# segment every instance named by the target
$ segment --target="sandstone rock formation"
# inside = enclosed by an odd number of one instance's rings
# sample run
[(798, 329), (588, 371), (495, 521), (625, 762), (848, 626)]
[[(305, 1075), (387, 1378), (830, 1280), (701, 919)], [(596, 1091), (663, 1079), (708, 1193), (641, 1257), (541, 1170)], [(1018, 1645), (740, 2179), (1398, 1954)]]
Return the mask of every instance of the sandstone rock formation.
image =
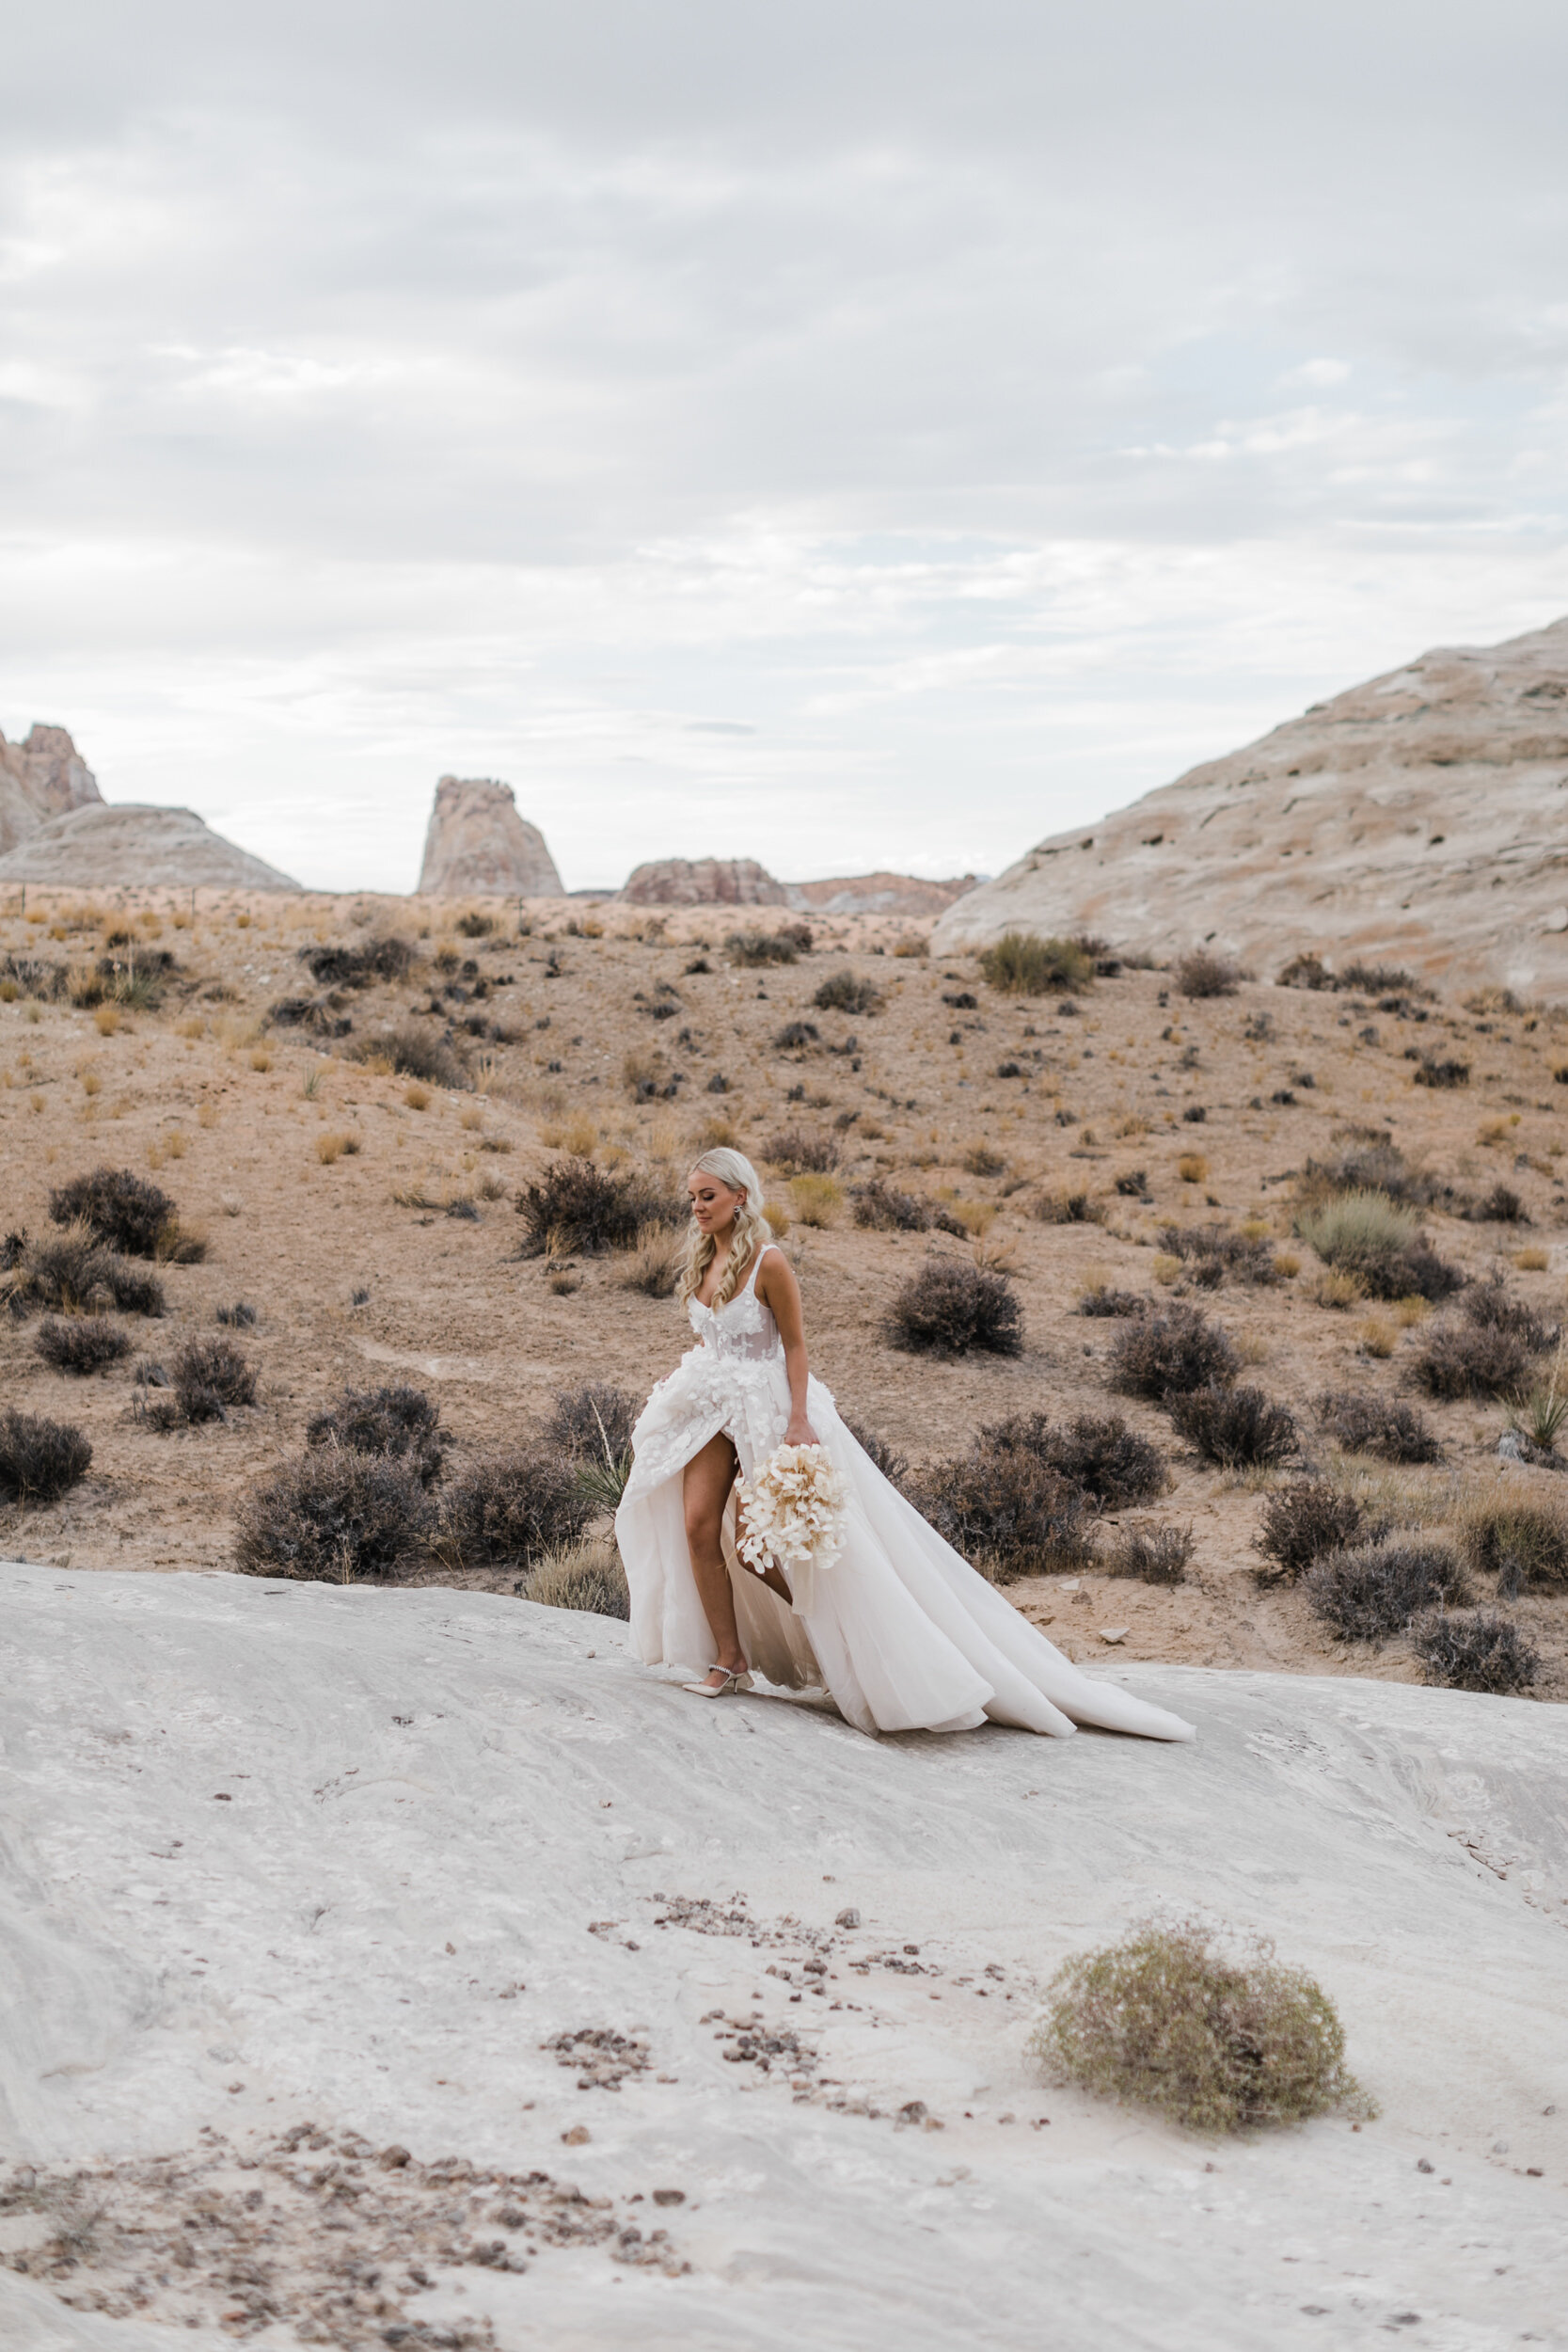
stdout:
[(9, 743), (0, 733), (0, 857), (4, 855), (52, 818), (76, 807), (101, 802), (95, 777), (79, 755), (67, 729), (35, 723), (24, 743)]
[(779, 882), (755, 860), (673, 859), (650, 862), (637, 867), (617, 896), (621, 901), (644, 905), (689, 906), (702, 905), (780, 906), (824, 915), (881, 913), (913, 915), (938, 914), (974, 886), (974, 877), (936, 882), (883, 871), (857, 877), (830, 879), (800, 883)]
[(296, 891), (300, 884), (214, 832), (189, 809), (133, 803), (106, 803), (95, 799), (39, 826), (0, 860), (0, 882), (23, 882), (87, 889), (120, 886), (132, 888), (189, 887)]
[(422, 894), (459, 896), (464, 894), (550, 897), (563, 895), (562, 880), (540, 830), (518, 815), (512, 787), (491, 779), (460, 779), (447, 774), (438, 781), (427, 833), (418, 891)]
[(641, 905), (759, 905), (781, 906), (788, 903), (786, 891), (761, 865), (751, 859), (723, 860), (710, 857), (693, 861), (677, 858), (648, 862), (636, 867), (617, 896), (624, 902)]
[(1046, 839), (1005, 873), (960, 900), (938, 924), (931, 945), (939, 953), (987, 943), (1013, 925), (1056, 933), (1089, 929), (1123, 947), (1164, 956), (1209, 941), (1271, 975), (1297, 948), (1401, 961), (1432, 976), (1483, 978), (1550, 996), (1568, 991), (1568, 619), (1490, 649), (1443, 648), (1311, 708), (1245, 749), (1197, 768), (1103, 821)]

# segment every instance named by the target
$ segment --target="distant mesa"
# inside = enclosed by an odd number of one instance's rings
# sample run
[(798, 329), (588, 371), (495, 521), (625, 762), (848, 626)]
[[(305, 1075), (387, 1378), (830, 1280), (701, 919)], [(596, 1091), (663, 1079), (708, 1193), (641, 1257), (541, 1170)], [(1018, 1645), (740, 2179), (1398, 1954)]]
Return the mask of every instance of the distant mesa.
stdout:
[(0, 857), (4, 857), (50, 820), (79, 806), (103, 803), (95, 777), (79, 755), (67, 729), (54, 725), (35, 724), (23, 743), (11, 743), (0, 733)]
[(37, 829), (0, 860), (0, 882), (23, 882), (84, 888), (219, 888), (261, 891), (296, 891), (300, 884), (211, 830), (195, 812), (181, 807), (97, 802), (71, 809)]
[(418, 893), (441, 896), (482, 895), (562, 897), (562, 880), (540, 829), (518, 815), (512, 787), (491, 779), (461, 779), (449, 775), (439, 779), (427, 832)]
[(1000, 876), (956, 903), (932, 932), (937, 953), (987, 944), (1013, 926), (1050, 933), (1098, 932), (1121, 948), (1164, 956), (1208, 941), (1269, 975), (1297, 948), (1410, 962), (1432, 975), (1449, 970), (1518, 987), (1568, 986), (1568, 895), (1563, 845), (1568, 810), (1568, 618), (1493, 648), (1441, 648), (1307, 710), (1243, 750), (1198, 767), (1104, 820), (1045, 839)]
[(886, 872), (798, 883), (778, 882), (756, 860), (705, 858), (700, 860), (670, 859), (638, 866), (617, 897), (621, 901), (640, 905), (691, 906), (707, 905), (776, 906), (825, 915), (877, 913), (920, 915), (938, 914), (974, 886), (974, 877), (937, 882)]

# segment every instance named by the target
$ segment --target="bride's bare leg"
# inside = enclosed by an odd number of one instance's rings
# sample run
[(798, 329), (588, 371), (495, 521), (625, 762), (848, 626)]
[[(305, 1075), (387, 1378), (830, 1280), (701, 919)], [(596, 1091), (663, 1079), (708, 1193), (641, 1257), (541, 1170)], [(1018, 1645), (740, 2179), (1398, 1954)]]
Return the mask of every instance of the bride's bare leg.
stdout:
[(737, 1470), (736, 1454), (727, 1436), (717, 1435), (687, 1463), (683, 1479), (683, 1499), (689, 1551), (699, 1597), (716, 1645), (718, 1673), (746, 1672), (748, 1662), (740, 1646), (729, 1571), (721, 1544), (723, 1514)]

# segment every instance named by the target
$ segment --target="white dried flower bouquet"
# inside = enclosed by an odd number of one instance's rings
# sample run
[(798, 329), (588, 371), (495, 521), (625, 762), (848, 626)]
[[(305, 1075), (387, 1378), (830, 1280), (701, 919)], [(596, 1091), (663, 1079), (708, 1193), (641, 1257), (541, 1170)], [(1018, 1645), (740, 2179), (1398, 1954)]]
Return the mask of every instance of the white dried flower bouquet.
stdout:
[(844, 1548), (848, 1481), (820, 1446), (783, 1445), (759, 1466), (752, 1482), (737, 1481), (737, 1495), (746, 1528), (737, 1547), (741, 1559), (760, 1575), (771, 1559), (787, 1574), (793, 1568), (830, 1566)]

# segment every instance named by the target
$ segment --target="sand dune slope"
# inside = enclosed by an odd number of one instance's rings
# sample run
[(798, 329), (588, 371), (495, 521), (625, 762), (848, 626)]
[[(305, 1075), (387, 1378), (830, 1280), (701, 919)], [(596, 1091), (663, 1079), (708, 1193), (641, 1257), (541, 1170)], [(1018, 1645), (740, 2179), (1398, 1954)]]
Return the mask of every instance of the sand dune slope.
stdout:
[[(1199, 1724), (1192, 1748), (999, 1732), (867, 1742), (813, 1707), (759, 1698), (708, 1708), (635, 1665), (620, 1626), (481, 1594), (388, 1592), (8, 1565), (0, 1664), (1, 2154), (51, 2165), (195, 2147), (210, 2126), (238, 2153), (302, 2120), (486, 2167), (548, 2171), (669, 2235), (670, 2269), (613, 2260), (617, 2242), (544, 2249), (523, 2274), (440, 2266), (404, 2303), (408, 2322), (493, 2319), (498, 2346), (999, 2348), (1373, 2346), (1397, 2334), (1455, 2351), (1567, 2341), (1568, 1806), (1560, 1710), (1382, 1683), (1131, 1667), (1114, 1670)], [(1212, 2149), (1038, 2083), (1022, 2054), (1038, 1984), (1058, 1961), (1162, 1903), (1264, 1930), (1335, 1993), (1383, 2118)], [(12, 2352), (152, 2352), (166, 2328), (63, 2307), (36, 2280), (0, 2269), (0, 2335)], [(610, 2093), (540, 2044), (587, 2027), (646, 2035), (647, 2062)], [(727, 2063), (719, 2033), (755, 2016), (806, 2055)], [(198, 2348), (225, 2343), (220, 2302), (161, 2305)], [(917, 2100), (943, 2128), (897, 2120)], [(292, 2343), (281, 2321), (247, 2342)]]

